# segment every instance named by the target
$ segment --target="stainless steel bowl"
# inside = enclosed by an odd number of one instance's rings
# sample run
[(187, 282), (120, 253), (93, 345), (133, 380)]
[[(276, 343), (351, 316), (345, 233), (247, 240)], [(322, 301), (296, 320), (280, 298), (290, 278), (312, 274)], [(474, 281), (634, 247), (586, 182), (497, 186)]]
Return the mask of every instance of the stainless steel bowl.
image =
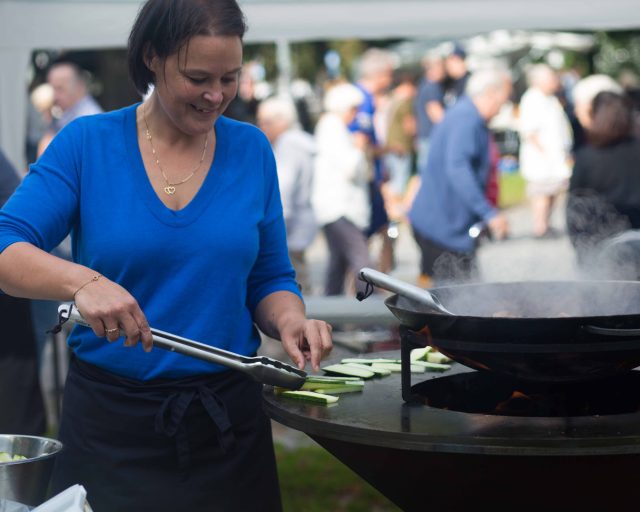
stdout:
[(9, 500), (35, 507), (45, 501), (52, 473), (55, 458), (62, 449), (62, 443), (56, 440), (37, 436), (7, 435), (0, 434), (0, 452), (6, 452), (12, 455), (24, 455), (27, 459), (9, 462), (0, 463), (0, 497)]

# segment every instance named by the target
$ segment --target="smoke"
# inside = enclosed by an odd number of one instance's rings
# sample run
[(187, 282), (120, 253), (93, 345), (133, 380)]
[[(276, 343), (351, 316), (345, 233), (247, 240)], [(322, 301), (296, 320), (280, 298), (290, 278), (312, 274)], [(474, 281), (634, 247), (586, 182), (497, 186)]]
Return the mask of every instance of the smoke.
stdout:
[(630, 231), (631, 226), (628, 218), (620, 213), (610, 204), (595, 194), (579, 193), (569, 195), (567, 206), (567, 226), (570, 239), (576, 253), (580, 279), (596, 279), (637, 280), (640, 276), (640, 258), (638, 254), (640, 246), (635, 240), (638, 232)]

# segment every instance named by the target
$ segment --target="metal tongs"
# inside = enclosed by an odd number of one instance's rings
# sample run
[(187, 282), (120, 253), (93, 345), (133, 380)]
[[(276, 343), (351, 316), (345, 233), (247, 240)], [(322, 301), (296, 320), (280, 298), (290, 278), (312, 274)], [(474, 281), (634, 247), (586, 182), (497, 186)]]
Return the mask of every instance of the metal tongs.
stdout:
[[(294, 390), (299, 389), (304, 384), (307, 373), (297, 368), (277, 360), (262, 356), (256, 357), (249, 357), (241, 355), (156, 329), (151, 328), (154, 346), (155, 347), (193, 357), (209, 362), (222, 365), (249, 375), (257, 381), (262, 383)], [(58, 309), (60, 323), (71, 321), (79, 325), (90, 327), (73, 304), (62, 304)]]

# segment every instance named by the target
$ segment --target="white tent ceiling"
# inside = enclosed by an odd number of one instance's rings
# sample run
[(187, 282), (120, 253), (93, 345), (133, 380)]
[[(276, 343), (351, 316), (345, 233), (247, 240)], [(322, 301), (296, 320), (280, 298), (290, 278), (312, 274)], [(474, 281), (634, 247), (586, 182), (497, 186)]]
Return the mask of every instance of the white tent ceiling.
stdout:
[[(349, 38), (373, 39), (396, 38), (460, 37), (500, 29), (586, 30), (597, 29), (630, 29), (640, 27), (640, 10), (636, 0), (348, 0), (239, 0), (248, 18), (249, 29), (246, 42), (321, 40)], [(38, 48), (111, 48), (124, 46), (132, 22), (142, 2), (138, 0), (0, 0), (0, 146), (14, 163), (21, 166), (26, 117), (26, 73), (31, 51)]]

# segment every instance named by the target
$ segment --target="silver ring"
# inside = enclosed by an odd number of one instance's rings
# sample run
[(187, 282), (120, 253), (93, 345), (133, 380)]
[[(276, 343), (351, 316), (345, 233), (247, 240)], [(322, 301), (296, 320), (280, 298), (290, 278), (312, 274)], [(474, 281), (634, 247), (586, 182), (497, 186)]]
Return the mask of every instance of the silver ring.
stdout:
[(119, 332), (119, 329), (117, 328), (113, 328), (111, 329), (107, 329), (105, 330), (106, 334), (111, 334)]

